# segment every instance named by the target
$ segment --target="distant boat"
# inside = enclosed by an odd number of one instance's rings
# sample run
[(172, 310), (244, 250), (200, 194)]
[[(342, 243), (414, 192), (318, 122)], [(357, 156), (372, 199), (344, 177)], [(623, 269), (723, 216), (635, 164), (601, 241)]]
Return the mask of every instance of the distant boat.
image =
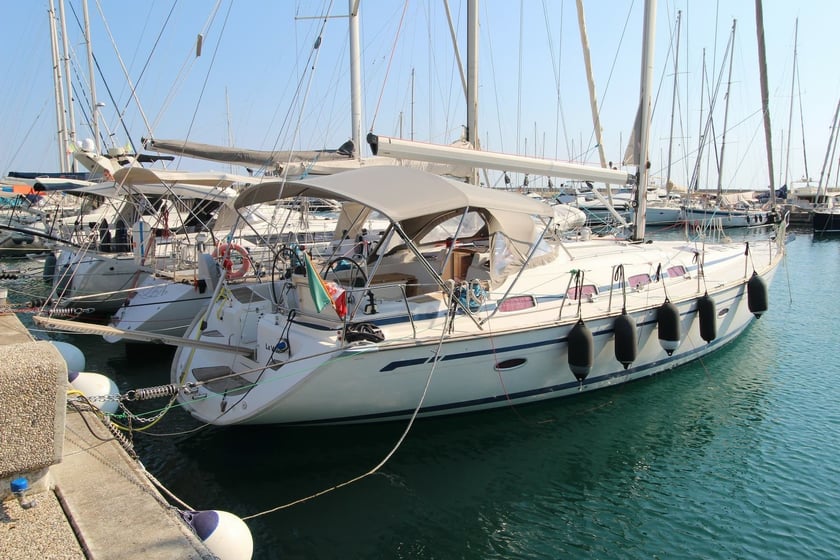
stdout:
[[(763, 226), (775, 223), (774, 213), (769, 209), (761, 209), (753, 208), (753, 202), (744, 199), (738, 194), (732, 195), (722, 194), (710, 203), (695, 199), (692, 203), (683, 205), (683, 219), (690, 224), (712, 225), (727, 228), (737, 228)], [(728, 200), (734, 200), (734, 202), (724, 202)]]
[(815, 234), (835, 234), (840, 233), (840, 194), (834, 194), (827, 197), (825, 202), (815, 207), (813, 211), (813, 230)]

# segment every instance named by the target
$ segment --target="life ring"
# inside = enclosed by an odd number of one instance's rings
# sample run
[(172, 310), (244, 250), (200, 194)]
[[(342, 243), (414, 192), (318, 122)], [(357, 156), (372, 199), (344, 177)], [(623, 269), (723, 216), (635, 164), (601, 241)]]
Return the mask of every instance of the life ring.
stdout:
[[(250, 256), (246, 250), (237, 244), (220, 243), (214, 250), (212, 255), (214, 259), (222, 255), (222, 266), (225, 271), (225, 279), (230, 280), (241, 278), (250, 270), (251, 266)], [(238, 252), (241, 258), (241, 265), (234, 269), (233, 262), (230, 257), (230, 252)]]

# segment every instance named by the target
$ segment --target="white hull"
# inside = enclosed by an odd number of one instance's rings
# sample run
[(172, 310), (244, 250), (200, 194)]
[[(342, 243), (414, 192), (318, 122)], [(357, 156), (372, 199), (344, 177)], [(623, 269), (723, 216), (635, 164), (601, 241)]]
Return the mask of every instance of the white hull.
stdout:
[[(192, 321), (208, 304), (212, 295), (212, 286), (201, 287), (194, 283), (175, 282), (170, 279), (153, 276), (148, 276), (137, 288), (133, 295), (112, 315), (110, 324), (118, 329), (173, 336), (182, 336)], [(104, 337), (106, 341), (113, 343), (123, 339), (119, 336), (109, 335)]]
[(685, 220), (692, 225), (707, 225), (718, 226), (726, 228), (745, 227), (753, 227), (757, 226), (768, 225), (772, 223), (771, 213), (767, 211), (751, 210), (739, 210), (731, 211), (716, 209), (699, 209), (688, 207), (684, 207)]
[[(650, 250), (610, 241), (589, 241), (568, 245), (572, 255), (581, 255), (574, 265), (590, 270), (601, 296), (581, 304), (582, 317), (594, 336), (594, 362), (583, 383), (578, 382), (569, 365), (568, 334), (576, 322), (576, 302), (567, 301), (561, 312), (569, 262), (553, 268), (538, 284), (544, 292), (532, 292), (538, 303), (532, 309), (494, 314), (480, 330), (463, 311), (455, 318), (453, 332), (442, 333), (449, 306), (435, 297), (420, 296), (388, 305), (383, 299), (376, 315), (357, 317), (376, 323), (386, 337), (382, 342), (344, 345), (337, 335), (342, 324), (326, 322), (322, 317), (296, 315), (288, 325), (288, 315), (274, 313), (265, 286), (237, 287), (238, 292), (197, 318), (187, 337), (254, 348), (252, 357), (179, 347), (173, 363), (173, 383), (198, 383), (197, 391), (179, 397), (186, 409), (199, 420), (215, 424), (330, 424), (374, 422), (409, 418), (419, 406), (419, 417), (468, 412), (574, 395), (623, 383), (663, 371), (710, 353), (742, 332), (754, 318), (748, 307), (743, 245), (711, 250), (705, 257), (706, 286), (717, 307), (717, 336), (710, 344), (701, 339), (696, 300), (705, 292), (692, 259), (694, 247), (678, 242), (656, 242), (661, 249), (655, 257)], [(613, 322), (621, 310), (621, 293), (608, 277), (612, 267), (594, 264), (610, 258), (632, 270), (653, 272), (649, 258), (684, 267), (684, 275), (665, 279), (668, 296), (679, 308), (682, 334), (677, 350), (669, 357), (658, 339), (657, 308), (666, 300), (662, 282), (652, 282), (627, 294), (627, 309), (637, 323), (638, 356), (626, 370), (615, 357)], [(751, 246), (753, 262), (762, 263), (758, 271), (768, 283), (781, 254), (774, 241), (763, 243), (764, 250)], [(474, 318), (488, 317), (498, 302), (491, 296)], [(273, 350), (279, 340), (287, 340), (291, 352)], [(406, 305), (412, 311), (413, 327), (405, 313)], [(555, 291), (545, 292), (547, 282)]]
[(683, 212), (679, 206), (659, 206), (648, 203), (645, 214), (646, 224), (656, 226), (672, 225), (680, 223), (684, 221)]
[(52, 280), (59, 307), (67, 309), (82, 309), (85, 315), (110, 316), (120, 307), (136, 285), (149, 275), (148, 271), (139, 266), (131, 254), (105, 254), (94, 252), (80, 252), (64, 250), (59, 253), (54, 276)]

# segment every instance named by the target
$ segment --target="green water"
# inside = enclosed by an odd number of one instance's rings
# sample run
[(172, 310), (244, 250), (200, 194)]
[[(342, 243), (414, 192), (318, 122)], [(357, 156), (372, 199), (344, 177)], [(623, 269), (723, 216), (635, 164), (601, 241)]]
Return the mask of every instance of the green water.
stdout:
[[(377, 473), (298, 505), (247, 520), (255, 541), (255, 558), (421, 558), (425, 559), (596, 558), (832, 558), (840, 556), (840, 356), (837, 332), (840, 300), (840, 239), (813, 241), (810, 233), (799, 233), (770, 288), (771, 309), (740, 338), (715, 355), (663, 375), (580, 398), (416, 423), (391, 459)], [(340, 485), (374, 468), (397, 444), (406, 424), (335, 428), (211, 427), (177, 435), (165, 435), (194, 429), (199, 425), (178, 409), (133, 441), (143, 462), (172, 492), (195, 509), (224, 509), (244, 518)], [(169, 355), (145, 351), (127, 356), (123, 345), (110, 345), (90, 336), (62, 337), (84, 349), (89, 370), (109, 374), (124, 390), (168, 382)]]

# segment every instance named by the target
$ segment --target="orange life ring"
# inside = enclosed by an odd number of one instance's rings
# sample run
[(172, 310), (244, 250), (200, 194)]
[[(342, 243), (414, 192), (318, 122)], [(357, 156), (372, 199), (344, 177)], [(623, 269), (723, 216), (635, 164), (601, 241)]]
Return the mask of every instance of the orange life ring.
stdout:
[[(225, 270), (225, 278), (229, 280), (241, 278), (251, 269), (251, 261), (248, 252), (239, 245), (235, 244), (221, 243), (213, 250), (213, 258), (217, 258), (221, 255), (223, 259), (222, 266)], [(233, 266), (233, 262), (230, 258), (230, 252), (237, 252), (241, 257), (241, 265), (235, 269)]]

